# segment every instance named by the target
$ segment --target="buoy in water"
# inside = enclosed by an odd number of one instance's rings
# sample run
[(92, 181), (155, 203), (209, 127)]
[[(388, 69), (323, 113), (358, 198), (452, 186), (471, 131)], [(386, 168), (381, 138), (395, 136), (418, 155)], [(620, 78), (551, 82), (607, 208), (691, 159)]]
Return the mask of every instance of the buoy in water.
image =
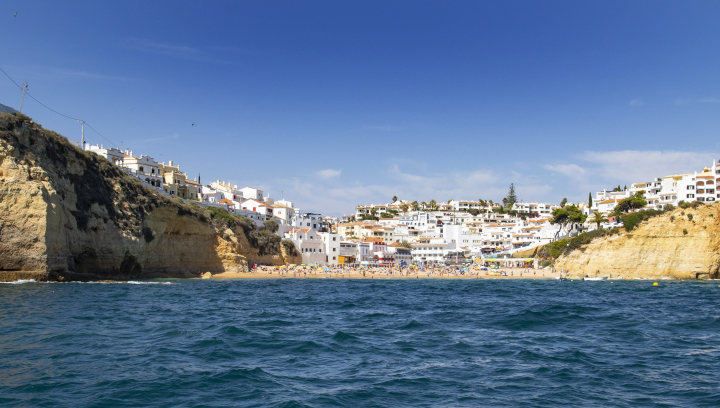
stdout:
[(654, 281), (653, 286), (658, 286), (658, 284), (659, 283), (655, 282)]

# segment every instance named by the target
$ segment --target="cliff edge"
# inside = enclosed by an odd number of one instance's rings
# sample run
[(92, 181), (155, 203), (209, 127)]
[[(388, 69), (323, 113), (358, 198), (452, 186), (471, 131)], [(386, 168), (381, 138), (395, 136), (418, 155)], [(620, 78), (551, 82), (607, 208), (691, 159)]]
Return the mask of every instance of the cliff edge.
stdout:
[(584, 246), (560, 257), (555, 263), (554, 268), (569, 271), (569, 277), (600, 276), (609, 276), (615, 278), (642, 278), (659, 279), (663, 278), (688, 279), (718, 278), (720, 267), (720, 204), (710, 204), (684, 209), (677, 209), (649, 219), (641, 223), (631, 231), (596, 239)]
[(248, 261), (279, 264), (298, 262), (299, 257), (287, 257), (278, 245), (270, 249), (254, 247), (249, 241), (247, 231), (241, 226), (230, 227), (214, 222), (210, 212), (196, 205), (189, 205), (156, 193), (102, 157), (73, 146), (63, 136), (43, 128), (24, 115), (0, 113), (0, 282), (20, 279), (55, 280), (131, 279), (161, 277), (195, 277), (204, 272), (246, 272)]

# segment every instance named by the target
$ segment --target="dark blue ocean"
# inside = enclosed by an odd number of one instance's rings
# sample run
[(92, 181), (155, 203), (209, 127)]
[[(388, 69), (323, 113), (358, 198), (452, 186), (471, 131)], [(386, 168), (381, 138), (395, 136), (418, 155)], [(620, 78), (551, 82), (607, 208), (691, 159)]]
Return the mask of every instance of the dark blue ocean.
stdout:
[(0, 406), (51, 407), (184, 407), (207, 406), (276, 407), (521, 407), (712, 407), (720, 406), (720, 282), (688, 282), (662, 281), (654, 288), (651, 281), (563, 282), (552, 280), (183, 280), (104, 284), (82, 283), (44, 283), (0, 284)]

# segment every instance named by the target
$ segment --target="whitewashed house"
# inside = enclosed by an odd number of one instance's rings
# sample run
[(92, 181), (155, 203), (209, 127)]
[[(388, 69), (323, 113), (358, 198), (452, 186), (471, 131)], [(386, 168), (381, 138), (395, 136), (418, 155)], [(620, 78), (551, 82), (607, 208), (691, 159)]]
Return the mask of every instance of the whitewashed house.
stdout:
[(310, 228), (295, 228), (285, 234), (285, 238), (292, 240), (295, 246), (302, 256), (302, 262), (305, 264), (325, 264), (326, 260), (325, 245), (318, 233)]
[(250, 187), (246, 187), (242, 189), (240, 189), (243, 197), (247, 199), (253, 199), (262, 202), (263, 200), (263, 191), (255, 188)]
[(318, 234), (322, 240), (324, 245), (324, 249), (326, 256), (326, 264), (331, 265), (335, 265), (340, 263), (340, 247), (344, 237), (337, 234), (326, 232), (320, 232)]
[(105, 158), (118, 167), (122, 167), (125, 153), (119, 149), (115, 148), (106, 148), (102, 145), (97, 145), (93, 146), (87, 143), (86, 143), (84, 151), (85, 150), (91, 151)]

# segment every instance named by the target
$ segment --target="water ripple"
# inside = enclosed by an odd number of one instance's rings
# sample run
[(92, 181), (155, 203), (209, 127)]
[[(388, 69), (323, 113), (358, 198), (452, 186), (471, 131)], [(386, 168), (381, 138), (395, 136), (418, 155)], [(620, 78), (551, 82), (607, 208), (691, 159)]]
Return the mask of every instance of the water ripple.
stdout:
[(616, 281), (612, 284), (546, 281), (440, 280), (288, 280), (226, 281), (208, 280), (136, 281), (123, 284), (49, 284), (25, 281), (0, 286), (0, 405), (17, 406), (271, 406), (275, 407), (400, 406), (562, 406), (716, 406), (720, 398), (720, 289), (713, 283), (664, 281), (658, 288), (645, 281)]

